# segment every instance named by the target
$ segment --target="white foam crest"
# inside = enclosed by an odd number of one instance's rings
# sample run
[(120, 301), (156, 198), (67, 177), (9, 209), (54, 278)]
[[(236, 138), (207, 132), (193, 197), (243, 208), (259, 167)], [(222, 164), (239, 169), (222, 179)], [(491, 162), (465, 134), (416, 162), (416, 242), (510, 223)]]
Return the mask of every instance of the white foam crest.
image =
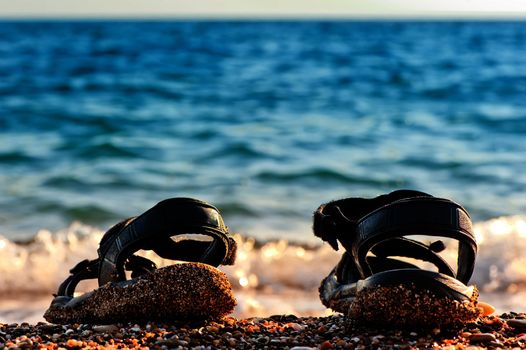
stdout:
[(245, 239), (238, 237), (238, 253), (236, 265), (221, 268), (228, 275), (234, 286), (245, 289), (262, 289), (279, 292), (281, 290), (289, 288), (302, 289), (314, 289), (318, 287), (321, 280), (337, 263), (339, 257), (328, 245), (312, 247), (307, 247), (296, 244), (292, 244), (284, 240), (268, 242), (256, 249), (254, 239)]
[(13, 242), (0, 235), (0, 294), (17, 294), (24, 293), (29, 294), (51, 292), (55, 292), (58, 286), (68, 275), (71, 268), (80, 261), (87, 258), (94, 259), (97, 255), (96, 250), (102, 235), (101, 231), (79, 223), (73, 223), (69, 228), (54, 234), (47, 230), (40, 230), (31, 241), (23, 244)]
[[(53, 293), (61, 282), (69, 275), (69, 270), (83, 259), (94, 259), (103, 232), (98, 229), (78, 223), (74, 223), (67, 229), (54, 233), (44, 230), (39, 231), (31, 242), (24, 244), (17, 244), (0, 235), (0, 294), (33, 293)], [(320, 282), (336, 264), (341, 256), (341, 252), (335, 252), (326, 244), (319, 246), (306, 246), (282, 240), (256, 244), (254, 239), (235, 236), (238, 243), (238, 257), (235, 265), (221, 267), (237, 290), (254, 290), (278, 293), (287, 289), (308, 290), (316, 290)], [(509, 216), (478, 223), (474, 227), (479, 245), (479, 251), (474, 275), (472, 281), (484, 291), (506, 290), (512, 292), (518, 289), (526, 289), (526, 218), (519, 216)], [(165, 266), (174, 262), (161, 259), (149, 250), (140, 254), (153, 260), (160, 266)], [(89, 290), (96, 286), (96, 280), (80, 286), (79, 291)], [(449, 252), (446, 260), (455, 261), (456, 252)]]
[[(254, 239), (235, 236), (238, 246), (238, 257), (235, 265), (220, 267), (228, 276), (235, 290), (238, 305), (234, 313), (236, 317), (266, 316), (272, 314), (293, 313), (297, 315), (325, 315), (331, 312), (318, 301), (317, 290), (320, 282), (338, 262), (342, 252), (334, 252), (327, 244), (309, 247), (282, 240), (257, 244)], [(39, 231), (32, 241), (24, 244), (17, 244), (0, 235), (0, 322), (42, 321), (42, 316), (59, 284), (69, 275), (69, 270), (81, 260), (94, 258), (103, 232), (95, 228), (74, 222), (68, 229), (54, 233), (44, 230)], [(481, 298), (497, 306), (497, 311), (524, 311), (524, 297), (526, 293), (526, 216), (509, 216), (478, 223), (473, 226), (480, 246), (474, 275), (471, 282), (477, 284), (481, 290)], [(153, 260), (161, 267), (174, 262), (158, 258), (152, 251), (140, 253)], [(79, 284), (78, 292), (84, 292), (96, 287), (96, 280)], [(453, 249), (445, 252), (447, 261), (454, 262), (457, 253)]]
[(526, 217), (522, 216), (511, 216), (507, 217), (502, 217), (479, 223), (474, 226), (474, 230), (479, 247), (479, 252), (476, 263), (474, 276), (472, 281), (482, 287), (482, 291), (491, 292), (498, 290), (515, 292), (521, 289), (526, 289)]

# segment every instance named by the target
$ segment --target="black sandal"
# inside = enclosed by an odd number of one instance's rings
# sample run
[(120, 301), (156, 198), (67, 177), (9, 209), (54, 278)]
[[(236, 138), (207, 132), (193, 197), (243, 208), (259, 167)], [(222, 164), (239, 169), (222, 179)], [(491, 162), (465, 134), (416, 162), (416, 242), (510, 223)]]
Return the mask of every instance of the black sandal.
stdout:
[[(82, 261), (70, 270), (71, 274), (59, 287), (50, 307), (43, 316), (46, 320), (53, 323), (103, 323), (178, 320), (197, 320), (222, 317), (232, 312), (236, 303), (231, 290), (231, 286), (225, 274), (216, 268), (219, 264), (230, 265), (235, 262), (236, 243), (230, 235), (218, 210), (205, 202), (189, 198), (173, 198), (162, 201), (142, 215), (124, 220), (108, 230), (101, 239), (97, 259)], [(157, 269), (156, 264), (149, 259), (133, 254), (141, 250), (152, 250), (162, 258), (190, 262)], [(75, 298), (74, 291), (81, 280), (98, 278), (99, 288)], [(188, 234), (201, 235), (211, 237), (211, 242), (183, 236)], [(126, 271), (131, 271), (131, 280), (126, 280)], [(174, 236), (182, 239), (174, 240)]]
[[(475, 286), (466, 286), (473, 272), (477, 247), (469, 215), (465, 209), (451, 201), (434, 197), (422, 192), (405, 190), (400, 190), (371, 199), (351, 198), (335, 201), (320, 206), (314, 214), (314, 234), (338, 250), (338, 240), (346, 250), (337, 266), (322, 282), (319, 290), (322, 303), (333, 310), (346, 314), (356, 321), (382, 325), (436, 327), (454, 325), (476, 320), (482, 311), (477, 307), (478, 292)], [(416, 240), (403, 237), (410, 235), (449, 237), (458, 241), (458, 265), (456, 273), (438, 253), (445, 249), (444, 243), (439, 240), (427, 245)], [(433, 264), (439, 272), (421, 269), (411, 263), (391, 257), (411, 258)]]

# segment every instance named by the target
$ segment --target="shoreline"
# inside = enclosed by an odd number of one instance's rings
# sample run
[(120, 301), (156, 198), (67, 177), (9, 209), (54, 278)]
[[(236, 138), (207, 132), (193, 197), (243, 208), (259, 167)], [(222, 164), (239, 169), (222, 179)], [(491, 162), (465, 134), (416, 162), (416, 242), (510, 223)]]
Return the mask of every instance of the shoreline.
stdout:
[(226, 349), (230, 348), (247, 349), (265, 348), (272, 349), (359, 349), (396, 348), (400, 349), (431, 348), (463, 349), (469, 346), (499, 348), (526, 348), (526, 313), (509, 312), (498, 316), (484, 316), (474, 323), (466, 324), (454, 330), (430, 329), (426, 330), (412, 329), (390, 329), (359, 325), (340, 315), (335, 315), (324, 317), (299, 317), (292, 315), (276, 315), (264, 318), (237, 319), (233, 317), (227, 317), (219, 321), (210, 321), (195, 323), (182, 323), (178, 322), (162, 323), (97, 325), (82, 324), (56, 325), (42, 322), (32, 325), (27, 323), (15, 324), (0, 324), (0, 348), (13, 349), (65, 348), (70, 349), (107, 347), (112, 348), (177, 348)]

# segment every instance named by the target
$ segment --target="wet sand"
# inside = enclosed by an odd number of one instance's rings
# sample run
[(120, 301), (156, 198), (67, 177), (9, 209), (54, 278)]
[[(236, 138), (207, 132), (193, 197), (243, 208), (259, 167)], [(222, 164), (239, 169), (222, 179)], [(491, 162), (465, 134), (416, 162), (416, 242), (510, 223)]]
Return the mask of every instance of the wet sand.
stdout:
[(92, 348), (168, 348), (225, 349), (229, 348), (244, 349), (366, 349), (391, 348), (400, 349), (432, 348), (436, 349), (512, 348), (526, 348), (526, 313), (508, 313), (497, 316), (487, 316), (456, 329), (390, 329), (361, 326), (340, 315), (325, 317), (298, 317), (291, 315), (278, 315), (265, 318), (238, 319), (227, 317), (220, 321), (210, 321), (191, 324), (187, 323), (158, 323), (95, 325), (81, 324), (57, 325), (46, 323), (31, 324), (0, 324), (0, 348), (12, 349), (65, 348), (69, 349)]

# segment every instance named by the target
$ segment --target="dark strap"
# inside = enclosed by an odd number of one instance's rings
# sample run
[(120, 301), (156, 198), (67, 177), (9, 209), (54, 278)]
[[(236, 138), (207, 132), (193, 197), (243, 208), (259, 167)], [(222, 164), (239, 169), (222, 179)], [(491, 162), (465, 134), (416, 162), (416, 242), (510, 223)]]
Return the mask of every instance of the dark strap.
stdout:
[(430, 197), (426, 197), (401, 200), (380, 208), (361, 219), (356, 229), (353, 241), (346, 249), (350, 249), (359, 271), (364, 278), (370, 276), (371, 272), (365, 261), (367, 253), (376, 245), (387, 239), (410, 235), (422, 235), (448, 237), (459, 241), (456, 278), (464, 283), (468, 282), (473, 272), (477, 247), (469, 215), (460, 205), (448, 200)]
[(406, 237), (395, 237), (397, 238), (388, 239), (379, 243), (372, 248), (371, 251), (375, 256), (381, 258), (394, 257), (398, 256), (411, 258), (429, 262), (433, 264), (437, 267), (439, 272), (455, 278), (456, 275), (451, 266), (440, 256), (437, 253), (446, 248), (441, 240), (434, 242), (428, 246), (415, 240), (404, 238)]
[[(161, 202), (143, 214), (128, 222), (112, 238), (108, 238), (102, 242), (98, 251), (101, 260), (98, 279), (100, 285), (115, 281), (125, 280), (123, 264), (125, 259), (139, 249), (151, 249), (163, 257), (170, 259), (179, 259), (186, 254), (190, 261), (197, 261), (216, 266), (229, 261), (229, 251), (233, 241), (227, 236), (228, 231), (217, 209), (206, 203), (192, 198), (172, 198)], [(185, 234), (198, 234), (212, 237), (212, 242), (193, 245), (200, 248), (185, 253), (179, 248), (181, 244), (170, 239), (170, 237)]]
[(81, 280), (97, 278), (98, 274), (99, 263), (99, 259), (91, 260), (91, 261), (86, 259), (78, 263), (75, 267), (70, 270), (71, 275), (59, 286), (58, 290), (56, 295), (61, 296), (68, 296), (72, 297), (74, 293), (76, 287)]
[[(229, 233), (218, 210), (209, 204), (195, 199), (187, 198), (173, 198), (161, 202), (140, 216), (126, 219), (111, 227), (102, 237), (98, 251), (99, 258), (92, 260), (86, 260), (82, 261), (70, 270), (71, 275), (60, 285), (56, 295), (72, 297), (75, 289), (79, 282), (85, 279), (98, 278), (100, 286), (108, 282), (126, 280), (125, 270), (130, 271), (132, 279), (157, 268), (151, 260), (132, 254), (139, 250), (154, 250), (161, 258), (193, 262), (201, 262), (216, 266), (220, 264), (231, 265), (235, 262), (237, 245)], [(184, 237), (179, 240), (174, 240), (170, 237), (186, 234), (197, 234), (211, 237), (212, 241), (203, 241), (192, 238)]]
[(374, 198), (349, 198), (333, 201), (326, 204), (322, 204), (314, 213), (314, 224), (313, 226), (314, 234), (330, 244), (333, 249), (338, 250), (338, 245), (337, 241), (344, 242), (352, 237), (346, 234), (341, 235), (342, 232), (355, 232), (357, 222), (365, 216), (375, 210), (398, 200), (409, 198), (428, 197), (433, 197), (425, 192), (409, 190), (398, 190), (387, 194), (378, 196)]
[[(369, 252), (383, 256), (405, 256), (430, 262), (436, 265), (441, 272), (467, 283), (472, 275), (477, 247), (473, 233), (469, 216), (461, 206), (448, 200), (436, 198), (422, 192), (410, 191), (397, 191), (390, 194), (371, 199), (351, 198), (333, 202), (320, 206), (314, 216), (314, 233), (337, 249), (337, 240), (343, 245), (352, 257), (353, 267), (362, 279), (368, 277), (373, 273), (367, 261), (366, 257)], [(449, 265), (437, 254), (441, 242), (436, 242), (428, 247), (419, 242), (402, 237), (409, 235), (424, 235), (449, 237), (459, 241), (458, 267), (456, 275)]]

